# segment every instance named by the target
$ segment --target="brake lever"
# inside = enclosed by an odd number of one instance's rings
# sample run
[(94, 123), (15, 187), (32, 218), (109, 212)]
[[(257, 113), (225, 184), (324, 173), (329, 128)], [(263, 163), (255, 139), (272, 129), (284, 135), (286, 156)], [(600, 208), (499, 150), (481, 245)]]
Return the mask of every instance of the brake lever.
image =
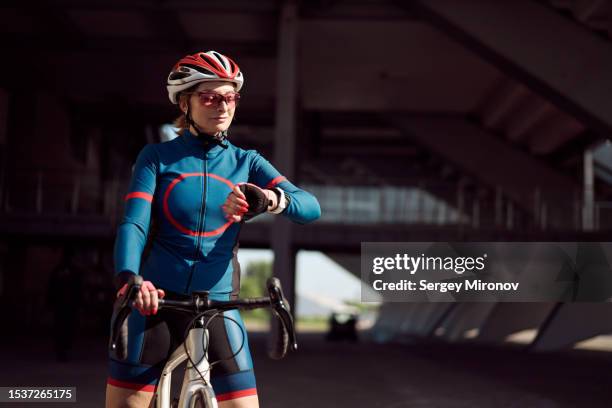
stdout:
[(290, 304), (284, 296), (280, 282), (278, 278), (273, 277), (268, 280), (268, 290), (273, 310), (278, 317), (288, 336), (289, 346), (293, 352), (297, 350), (297, 343), (295, 329), (293, 319), (291, 312)]
[[(128, 282), (128, 287), (124, 296), (118, 308), (113, 311), (113, 315), (111, 319), (111, 330), (110, 343), (109, 347), (112, 352), (119, 353), (118, 346), (118, 342), (122, 327), (125, 320), (131, 311), (132, 304), (141, 288), (143, 281), (142, 275), (133, 275)], [(122, 352), (119, 358), (125, 358), (126, 356)]]

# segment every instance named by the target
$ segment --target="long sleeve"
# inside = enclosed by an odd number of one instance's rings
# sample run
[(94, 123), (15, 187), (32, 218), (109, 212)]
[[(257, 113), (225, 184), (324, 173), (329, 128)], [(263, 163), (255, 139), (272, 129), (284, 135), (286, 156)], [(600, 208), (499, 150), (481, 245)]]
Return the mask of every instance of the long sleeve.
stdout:
[(280, 174), (277, 169), (258, 153), (251, 150), (252, 156), (250, 171), (250, 181), (262, 188), (269, 189), (276, 187), (281, 188), (289, 198), (289, 204), (282, 214), (294, 222), (302, 224), (311, 222), (319, 218), (321, 214), (321, 209), (318, 200), (310, 193), (297, 187)]
[(139, 274), (141, 258), (146, 242), (150, 224), (152, 203), (156, 185), (157, 161), (156, 153), (153, 145), (149, 145), (143, 148), (136, 161), (128, 193), (125, 198), (125, 213), (118, 228), (114, 251), (115, 273), (128, 272)]

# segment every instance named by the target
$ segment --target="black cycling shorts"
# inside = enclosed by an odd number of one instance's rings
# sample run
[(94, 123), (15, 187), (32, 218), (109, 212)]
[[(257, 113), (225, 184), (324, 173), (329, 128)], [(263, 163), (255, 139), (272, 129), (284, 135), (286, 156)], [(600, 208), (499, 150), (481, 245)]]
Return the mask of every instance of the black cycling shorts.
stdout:
[[(127, 344), (121, 346), (127, 348), (127, 360), (121, 361), (114, 355), (110, 355), (110, 365), (107, 383), (114, 386), (142, 391), (154, 392), (166, 362), (177, 347), (182, 346), (186, 333), (193, 316), (179, 312), (161, 308), (156, 315), (144, 316), (134, 309), (127, 320), (128, 331)], [(208, 360), (212, 363), (218, 361), (211, 370), (211, 382), (218, 401), (228, 400), (256, 394), (256, 384), (246, 331), (238, 310), (232, 310), (221, 314), (234, 320), (225, 319), (220, 315), (210, 321), (208, 326), (209, 334)], [(185, 296), (166, 292), (166, 299), (187, 299)]]

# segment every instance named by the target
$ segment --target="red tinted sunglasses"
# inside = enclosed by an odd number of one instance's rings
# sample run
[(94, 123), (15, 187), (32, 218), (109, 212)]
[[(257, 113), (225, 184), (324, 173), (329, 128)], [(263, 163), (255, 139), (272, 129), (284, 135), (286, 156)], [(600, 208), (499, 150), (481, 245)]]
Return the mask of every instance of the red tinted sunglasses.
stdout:
[(212, 106), (217, 107), (223, 100), (230, 106), (235, 106), (240, 99), (240, 94), (237, 92), (229, 92), (225, 94), (221, 94), (214, 92), (197, 92), (193, 93), (198, 97), (199, 102), (201, 106), (210, 107)]

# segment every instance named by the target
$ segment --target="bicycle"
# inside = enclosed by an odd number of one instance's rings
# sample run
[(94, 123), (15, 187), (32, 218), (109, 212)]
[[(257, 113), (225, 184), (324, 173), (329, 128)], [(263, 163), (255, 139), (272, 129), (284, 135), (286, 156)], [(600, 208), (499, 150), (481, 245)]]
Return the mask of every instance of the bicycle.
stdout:
[[(268, 355), (274, 359), (282, 359), (289, 350), (297, 350), (296, 336), (289, 305), (283, 294), (280, 282), (276, 277), (267, 280), (268, 297), (219, 301), (209, 299), (207, 291), (193, 292), (191, 300), (159, 300), (159, 308), (169, 308), (194, 315), (190, 328), (183, 344), (177, 348), (168, 360), (164, 368), (158, 385), (155, 392), (155, 408), (218, 408), (214, 391), (210, 383), (210, 375), (211, 365), (207, 358), (208, 338), (208, 325), (217, 314), (232, 309), (246, 310), (258, 308), (270, 308), (277, 318), (278, 323), (273, 331), (275, 337)], [(118, 307), (114, 310), (111, 320), (111, 334), (109, 349), (125, 360), (126, 351), (117, 346), (120, 336), (127, 336), (127, 330), (124, 323), (131, 310), (132, 303), (140, 290), (143, 280), (142, 276), (136, 275), (130, 278), (126, 294)], [(171, 392), (170, 388), (172, 371), (188, 359), (179, 399), (170, 402)], [(204, 317), (209, 317), (206, 323)]]

